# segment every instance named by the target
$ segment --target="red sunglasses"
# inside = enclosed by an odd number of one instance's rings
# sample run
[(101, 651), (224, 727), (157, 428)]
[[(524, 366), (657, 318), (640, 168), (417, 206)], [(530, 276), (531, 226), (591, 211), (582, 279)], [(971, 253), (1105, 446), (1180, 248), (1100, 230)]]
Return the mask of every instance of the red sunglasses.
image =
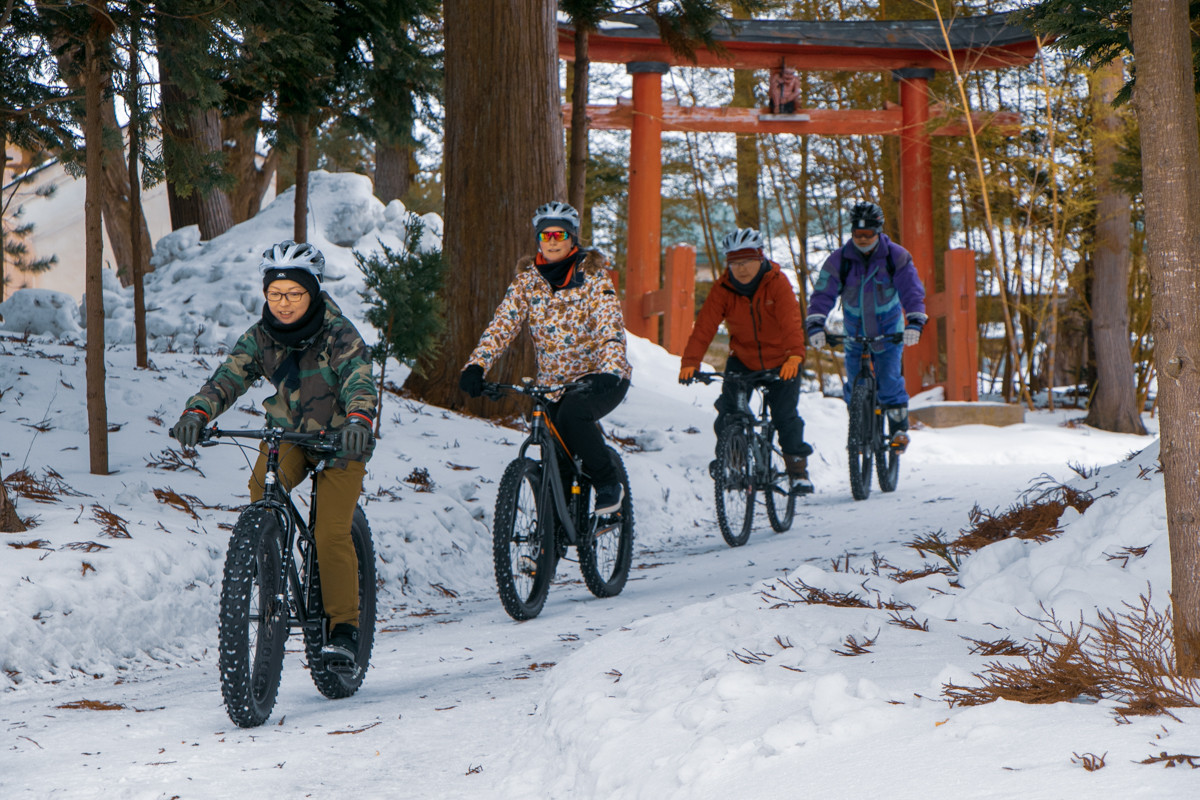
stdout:
[(570, 234), (566, 231), (541, 231), (538, 235), (539, 240), (543, 242), (564, 242), (569, 238)]

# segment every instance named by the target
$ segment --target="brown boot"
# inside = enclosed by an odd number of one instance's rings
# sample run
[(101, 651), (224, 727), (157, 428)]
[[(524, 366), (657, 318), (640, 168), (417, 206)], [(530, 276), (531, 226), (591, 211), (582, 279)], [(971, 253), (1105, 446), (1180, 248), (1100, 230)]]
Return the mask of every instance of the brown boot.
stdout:
[(802, 494), (813, 492), (813, 486), (809, 478), (807, 470), (807, 456), (784, 454), (787, 474), (791, 480), (793, 493)]

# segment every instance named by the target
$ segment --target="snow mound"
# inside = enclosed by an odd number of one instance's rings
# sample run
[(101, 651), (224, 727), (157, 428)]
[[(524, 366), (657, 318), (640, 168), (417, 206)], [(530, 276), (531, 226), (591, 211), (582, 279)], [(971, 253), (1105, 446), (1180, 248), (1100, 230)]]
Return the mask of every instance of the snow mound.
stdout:
[(58, 339), (73, 339), (82, 332), (77, 303), (71, 296), (61, 292), (42, 289), (21, 289), (0, 305), (0, 329), (23, 334), (52, 336)]

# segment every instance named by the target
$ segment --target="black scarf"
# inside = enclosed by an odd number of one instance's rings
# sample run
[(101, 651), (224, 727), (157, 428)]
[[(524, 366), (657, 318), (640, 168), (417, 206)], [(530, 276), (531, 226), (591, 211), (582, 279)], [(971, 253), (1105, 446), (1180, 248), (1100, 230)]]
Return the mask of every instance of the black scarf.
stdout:
[(541, 275), (551, 287), (552, 292), (583, 285), (585, 277), (581, 265), (584, 255), (584, 250), (577, 250), (558, 262), (545, 262), (540, 252), (535, 263), (537, 269)]
[(729, 273), (729, 278), (731, 285), (736, 292), (747, 297), (752, 297), (756, 291), (763, 277), (770, 267), (769, 262), (764, 258), (761, 263), (758, 271), (755, 275), (749, 282), (743, 283), (737, 280), (731, 270)]
[(286, 324), (279, 321), (271, 312), (268, 304), (264, 303), (261, 323), (263, 328), (272, 339), (284, 346), (294, 348), (315, 336), (319, 332), (324, 322), (325, 302), (323, 293), (316, 296), (303, 317), (294, 323)]

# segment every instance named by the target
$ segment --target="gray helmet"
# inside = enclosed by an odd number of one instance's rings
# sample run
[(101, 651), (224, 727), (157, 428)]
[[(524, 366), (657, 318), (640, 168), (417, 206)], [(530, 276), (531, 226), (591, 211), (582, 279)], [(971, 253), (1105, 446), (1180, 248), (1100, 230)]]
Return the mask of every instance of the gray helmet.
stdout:
[(319, 281), (324, 277), (325, 259), (322, 253), (309, 243), (297, 243), (291, 240), (285, 240), (265, 250), (259, 266), (260, 272), (264, 275), (272, 269), (302, 269), (312, 274)]
[(532, 223), (536, 233), (539, 233), (546, 228), (555, 225), (565, 228), (574, 237), (578, 236), (580, 221), (578, 212), (570, 205), (564, 202), (552, 201), (539, 206), (536, 210), (532, 219)]
[(860, 202), (853, 206), (850, 212), (851, 230), (870, 229), (877, 231), (881, 231), (884, 225), (884, 215), (881, 207), (874, 203), (868, 202)]
[(762, 250), (764, 245), (762, 236), (758, 230), (751, 228), (738, 229), (727, 234), (722, 241), (722, 249), (725, 254), (737, 251), (748, 249)]

